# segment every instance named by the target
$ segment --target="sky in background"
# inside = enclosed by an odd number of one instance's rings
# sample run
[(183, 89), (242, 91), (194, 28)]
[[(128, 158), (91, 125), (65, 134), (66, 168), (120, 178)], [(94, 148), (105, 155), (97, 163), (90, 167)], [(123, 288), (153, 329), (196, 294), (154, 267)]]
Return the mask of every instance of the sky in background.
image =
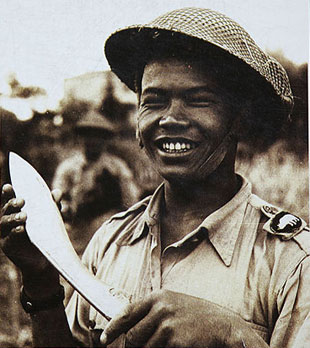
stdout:
[(51, 105), (61, 97), (64, 79), (87, 72), (104, 70), (108, 69), (108, 64), (102, 54), (103, 42), (112, 32), (121, 27), (133, 24), (146, 23), (165, 12), (178, 8), (192, 6), (210, 8), (224, 13), (241, 24), (262, 48), (272, 51), (282, 51), (287, 58), (298, 64), (307, 62), (309, 53), (308, 38), (309, 27), (307, 15), (309, 10), (307, 0), (172, 0), (41, 0), (0, 0), (0, 93), (8, 93), (7, 79), (10, 74), (14, 73), (22, 85), (30, 85), (39, 86), (47, 90)]

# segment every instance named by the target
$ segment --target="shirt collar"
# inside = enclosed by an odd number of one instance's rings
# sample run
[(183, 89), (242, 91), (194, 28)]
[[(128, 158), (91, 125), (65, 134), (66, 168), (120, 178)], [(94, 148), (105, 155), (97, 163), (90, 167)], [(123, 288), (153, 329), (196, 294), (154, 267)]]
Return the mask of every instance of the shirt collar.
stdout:
[(137, 241), (142, 235), (145, 231), (149, 231), (151, 227), (157, 223), (159, 217), (160, 211), (160, 207), (163, 201), (164, 184), (162, 183), (156, 190), (152, 196), (145, 199), (144, 201), (140, 202), (141, 207), (145, 208), (144, 213), (140, 214), (124, 228), (123, 232), (116, 242), (119, 246), (126, 245), (131, 245)]
[(151, 226), (155, 225), (158, 221), (161, 210), (161, 206), (163, 202), (164, 198), (164, 183), (162, 183), (156, 190), (151, 198), (149, 203), (145, 211), (144, 216), (146, 223), (150, 226)]
[(244, 216), (248, 201), (251, 194), (251, 185), (247, 180), (240, 176), (242, 182), (242, 186), (235, 196), (222, 207), (211, 214), (204, 220), (200, 226), (200, 228), (204, 228), (207, 230), (209, 239), (226, 266), (230, 266), (232, 259), (236, 243)]
[[(206, 232), (210, 241), (226, 266), (230, 266), (232, 260), (233, 254), (248, 201), (251, 194), (251, 184), (244, 178), (240, 176), (242, 183), (241, 188), (233, 198), (223, 206), (211, 214), (202, 222), (198, 228), (188, 234), (179, 241), (173, 244), (180, 247), (183, 243), (197, 235), (202, 230)], [(144, 212), (138, 217), (138, 223), (130, 223), (125, 229), (117, 242), (118, 245), (131, 245), (140, 238), (145, 231), (152, 231), (152, 226), (158, 223), (161, 205), (163, 201), (164, 184), (161, 184), (150, 199)]]

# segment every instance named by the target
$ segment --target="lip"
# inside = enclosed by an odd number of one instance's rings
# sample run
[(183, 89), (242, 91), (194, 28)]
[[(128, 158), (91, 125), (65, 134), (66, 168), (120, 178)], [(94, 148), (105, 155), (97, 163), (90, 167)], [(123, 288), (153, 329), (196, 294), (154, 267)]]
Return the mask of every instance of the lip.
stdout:
[(160, 135), (155, 138), (155, 142), (166, 140), (176, 141), (179, 140), (187, 141), (199, 144), (199, 141), (192, 139), (194, 138), (190, 136), (190, 137), (182, 135)]

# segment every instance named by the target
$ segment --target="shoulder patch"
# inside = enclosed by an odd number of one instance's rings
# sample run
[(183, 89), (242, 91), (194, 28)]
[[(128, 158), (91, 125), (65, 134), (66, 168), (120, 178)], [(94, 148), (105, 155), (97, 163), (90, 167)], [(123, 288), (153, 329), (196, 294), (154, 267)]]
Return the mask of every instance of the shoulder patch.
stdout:
[(261, 211), (269, 218), (263, 227), (264, 230), (271, 234), (279, 236), (283, 240), (288, 240), (292, 238), (297, 235), (305, 229), (308, 229), (307, 224), (304, 220), (297, 216), (288, 212), (279, 209), (279, 208), (269, 205), (261, 205)]

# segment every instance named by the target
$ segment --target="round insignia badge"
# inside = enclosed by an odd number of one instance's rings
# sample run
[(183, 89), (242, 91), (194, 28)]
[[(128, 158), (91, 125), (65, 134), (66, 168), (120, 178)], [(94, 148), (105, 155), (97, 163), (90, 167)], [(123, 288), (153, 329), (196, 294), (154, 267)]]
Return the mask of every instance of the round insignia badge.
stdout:
[(287, 212), (280, 212), (273, 218), (270, 227), (271, 230), (276, 233), (292, 233), (301, 227), (302, 223), (302, 220), (298, 217), (294, 215)]
[(267, 205), (263, 205), (265, 206), (262, 206), (263, 211), (269, 216), (271, 215), (275, 215), (279, 210), (275, 207)]

